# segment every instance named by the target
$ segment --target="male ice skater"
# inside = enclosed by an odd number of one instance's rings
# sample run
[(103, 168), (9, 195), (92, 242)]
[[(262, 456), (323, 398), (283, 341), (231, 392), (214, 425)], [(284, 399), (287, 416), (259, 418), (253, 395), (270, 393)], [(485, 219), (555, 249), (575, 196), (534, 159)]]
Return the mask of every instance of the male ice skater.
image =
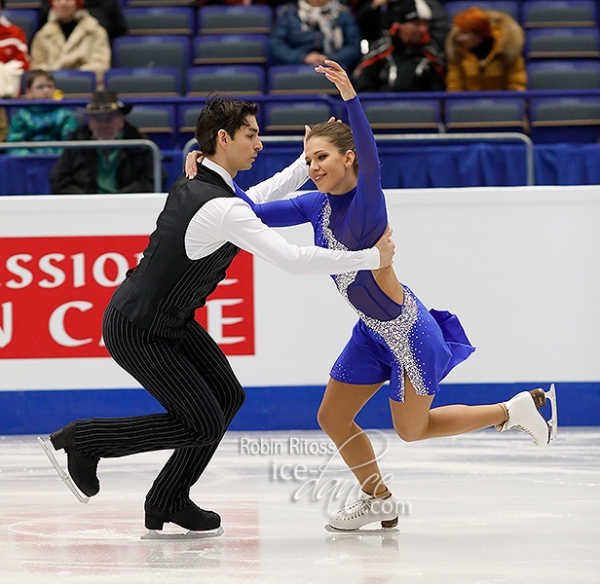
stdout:
[(190, 489), (200, 478), (235, 414), (244, 403), (245, 393), (218, 345), (194, 319), (195, 310), (205, 304), (208, 295), (216, 288), (240, 247), (293, 273), (339, 273), (391, 266), (394, 248), (387, 231), (374, 248), (360, 251), (342, 251), (294, 246), (262, 223), (252, 211), (253, 203), (278, 198), (297, 189), (308, 177), (303, 156), (282, 172), (244, 193), (232, 182), (238, 171), (249, 169), (262, 148), (256, 119), (257, 105), (233, 99), (215, 98), (209, 101), (198, 118), (195, 134), (205, 158), (193, 181), (182, 175), (172, 187), (140, 263), (114, 293), (105, 314), (103, 326), (104, 342), (112, 357), (161, 403), (167, 413), (115, 419), (91, 419), (74, 421), (49, 436), (55, 450), (65, 449), (69, 474), (75, 484), (88, 498), (98, 493), (97, 465), (100, 459), (165, 449), (175, 450), (147, 494), (145, 504), (145, 525), (150, 530), (162, 530), (164, 523), (171, 522), (200, 535), (219, 534), (221, 519), (217, 513), (199, 508), (190, 498)]

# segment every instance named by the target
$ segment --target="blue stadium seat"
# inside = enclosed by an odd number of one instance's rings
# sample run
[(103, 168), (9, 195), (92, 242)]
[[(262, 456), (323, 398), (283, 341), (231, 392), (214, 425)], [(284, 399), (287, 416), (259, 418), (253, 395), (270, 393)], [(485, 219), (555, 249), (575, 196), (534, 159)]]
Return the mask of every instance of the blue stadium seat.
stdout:
[(222, 65), (216, 66), (203, 65), (189, 68), (186, 73), (186, 96), (205, 96), (216, 92), (231, 95), (262, 95), (265, 91), (265, 69), (259, 65)]
[(177, 68), (183, 72), (190, 64), (190, 37), (175, 35), (149, 35), (147, 36), (129, 36), (116, 38), (113, 42), (113, 67), (125, 68), (154, 67), (164, 67)]
[(444, 8), (449, 19), (452, 20), (455, 15), (475, 5), (484, 10), (493, 10), (506, 13), (518, 22), (520, 21), (520, 2), (516, 1), (490, 0), (484, 0), (475, 2), (474, 0), (456, 0), (454, 1), (449, 1), (444, 4)]
[(531, 128), (530, 133), (532, 140), (536, 143), (596, 143), (600, 135), (600, 101), (594, 98), (564, 97), (542, 97), (538, 98), (531, 98), (529, 107)]
[(525, 107), (525, 98), (483, 98), (477, 97), (465, 99), (456, 98), (445, 100), (445, 124), (448, 132), (519, 132), (524, 133), (526, 128)]
[(596, 58), (600, 57), (600, 31), (596, 29), (548, 28), (550, 29), (529, 29), (526, 33), (525, 55), (526, 59), (542, 59), (557, 58), (561, 59)]
[(135, 105), (131, 112), (127, 116), (127, 120), (144, 133), (162, 149), (172, 149), (176, 148), (176, 133), (175, 106), (171, 105), (155, 104), (157, 105)]
[(178, 146), (183, 147), (189, 140), (193, 138), (197, 120), (201, 110), (205, 104), (205, 100), (198, 100), (197, 103), (184, 105), (179, 105), (177, 113)]
[(5, 10), (14, 9), (30, 9), (39, 10), (41, 6), (41, 0), (6, 0), (5, 5)]
[(130, 35), (147, 35), (151, 34), (172, 35), (186, 35), (190, 36), (194, 34), (195, 26), (195, 12), (191, 7), (175, 6), (158, 6), (154, 7), (149, 7), (127, 8), (123, 9), (123, 13)]
[(91, 71), (84, 71), (77, 69), (63, 69), (52, 71), (56, 83), (56, 87), (63, 93), (64, 97), (73, 98), (90, 98), (96, 87), (96, 74)]
[(440, 113), (441, 109), (440, 100), (434, 99), (428, 100), (424, 99), (414, 100), (382, 100), (375, 98), (360, 97), (367, 118), (373, 130), (377, 132), (430, 133), (442, 132), (443, 126)]
[(198, 34), (270, 34), (273, 22), (273, 12), (271, 7), (263, 5), (210, 5), (201, 8), (198, 15)]
[(105, 72), (105, 87), (110, 90), (115, 91), (122, 97), (179, 97), (182, 93), (182, 75), (180, 70), (175, 68), (159, 68), (115, 68)]
[(268, 56), (268, 35), (259, 34), (237, 35), (218, 35), (201, 35), (193, 38), (192, 47), (193, 61), (194, 65), (247, 64), (266, 64)]
[(528, 89), (537, 90), (547, 90), (600, 89), (600, 63), (593, 61), (546, 60), (548, 61), (531, 62), (527, 64)]
[(593, 0), (527, 0), (522, 3), (521, 14), (522, 23), (525, 28), (572, 27), (597, 27), (597, 2)]
[(329, 120), (333, 114), (331, 105), (325, 101), (311, 100), (295, 100), (283, 102), (272, 102), (268, 103), (264, 106), (265, 132), (270, 133), (284, 132), (287, 133), (304, 133), (306, 124), (311, 126), (321, 122), (325, 122)]
[(2, 11), (2, 15), (15, 25), (23, 29), (26, 35), (28, 43), (30, 43), (34, 35), (38, 29), (38, 11), (33, 9), (6, 9)]
[(288, 94), (328, 94), (337, 95), (338, 91), (332, 83), (326, 79), (324, 75), (316, 73), (312, 65), (280, 65), (268, 67), (267, 75), (267, 89), (269, 94), (277, 95)]
[(123, 7), (153, 7), (176, 6), (190, 6), (190, 0), (120, 0)]

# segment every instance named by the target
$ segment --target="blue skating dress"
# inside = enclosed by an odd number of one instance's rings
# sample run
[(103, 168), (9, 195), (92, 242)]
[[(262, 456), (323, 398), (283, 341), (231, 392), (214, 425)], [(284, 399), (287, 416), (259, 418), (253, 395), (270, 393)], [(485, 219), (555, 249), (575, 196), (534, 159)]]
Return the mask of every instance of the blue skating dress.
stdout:
[[(360, 317), (353, 330), (351, 338), (332, 368), (330, 376), (339, 381), (352, 384), (372, 384), (390, 381), (389, 396), (396, 401), (404, 401), (405, 386), (404, 372), (418, 395), (433, 395), (438, 391), (440, 382), (456, 365), (464, 360), (474, 351), (457, 317), (446, 311), (427, 310), (410, 289), (404, 285), (404, 304), (399, 304), (390, 299), (378, 286), (371, 271), (357, 271), (332, 276), (340, 293), (344, 296)], [(313, 225), (316, 245), (329, 249), (358, 250), (374, 246), (386, 229), (388, 221), (384, 194), (381, 185), (377, 146), (359, 99), (355, 98), (346, 102), (360, 168), (356, 188), (343, 195), (334, 195), (312, 192), (290, 199), (254, 205), (254, 210), (264, 223), (272, 227), (290, 226), (309, 222)]]

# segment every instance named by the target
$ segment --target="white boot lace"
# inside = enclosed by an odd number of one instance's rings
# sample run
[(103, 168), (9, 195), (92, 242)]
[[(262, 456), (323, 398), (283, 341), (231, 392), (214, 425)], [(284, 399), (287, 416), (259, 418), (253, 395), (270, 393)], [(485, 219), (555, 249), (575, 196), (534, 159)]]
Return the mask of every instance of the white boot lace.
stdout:
[(336, 519), (340, 521), (347, 521), (359, 518), (369, 514), (374, 497), (364, 497), (341, 509), (336, 514)]

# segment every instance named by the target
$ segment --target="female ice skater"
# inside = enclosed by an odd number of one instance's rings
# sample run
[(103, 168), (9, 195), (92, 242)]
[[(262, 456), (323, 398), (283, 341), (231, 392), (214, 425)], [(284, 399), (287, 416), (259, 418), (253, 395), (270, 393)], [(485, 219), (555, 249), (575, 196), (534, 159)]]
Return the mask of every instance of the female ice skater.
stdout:
[[(380, 520), (383, 527), (394, 527), (398, 521), (397, 506), (383, 479), (369, 438), (355, 422), (355, 417), (369, 399), (388, 381), (391, 413), (396, 432), (405, 442), (449, 436), (494, 426), (500, 431), (517, 428), (530, 434), (537, 445), (545, 445), (555, 438), (556, 423), (553, 388), (548, 392), (538, 389), (520, 393), (505, 403), (475, 406), (455, 405), (430, 409), (442, 379), (474, 350), (456, 316), (444, 311), (427, 310), (411, 290), (398, 281), (392, 266), (376, 270), (348, 272), (332, 276), (338, 289), (360, 316), (349, 341), (333, 366), (318, 416), (319, 424), (337, 446), (341, 455), (359, 482), (362, 492), (360, 499), (329, 516), (329, 527), (338, 530), (354, 530)], [(313, 127), (306, 140), (306, 159), (309, 175), (319, 190), (288, 199), (253, 206), (256, 213), (268, 226), (279, 227), (311, 222), (315, 232), (315, 242), (318, 246), (338, 250), (355, 250), (373, 245), (386, 230), (388, 222), (385, 200), (381, 185), (377, 146), (355, 91), (346, 73), (335, 61), (315, 68), (336, 86), (347, 107), (351, 128), (341, 123), (323, 123)], [(538, 410), (546, 402), (546, 395), (553, 401), (553, 421), (549, 424)], [(389, 499), (386, 505), (380, 499)]]

